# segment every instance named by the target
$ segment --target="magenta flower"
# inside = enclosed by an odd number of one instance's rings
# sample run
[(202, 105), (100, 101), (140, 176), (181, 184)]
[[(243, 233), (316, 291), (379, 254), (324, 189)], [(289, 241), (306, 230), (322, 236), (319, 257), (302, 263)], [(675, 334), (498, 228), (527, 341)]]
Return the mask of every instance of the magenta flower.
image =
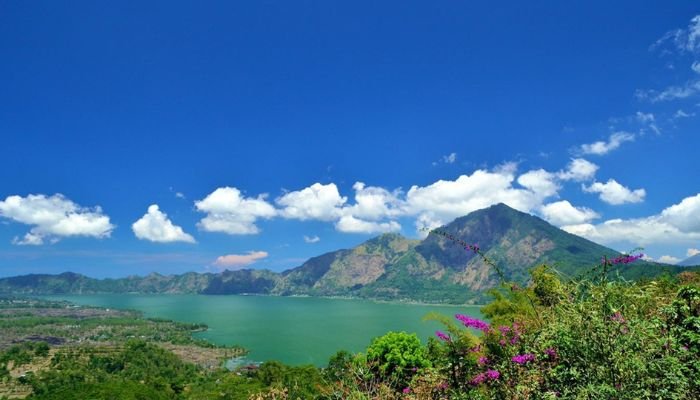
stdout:
[(455, 314), (455, 318), (462, 322), (466, 327), (469, 327), (486, 332), (489, 330), (489, 324), (483, 321), (460, 314)]
[(488, 380), (495, 380), (499, 379), (500, 375), (500, 372), (496, 370), (487, 370), (486, 372), (476, 375), (469, 383), (476, 386)]
[(640, 253), (641, 254), (634, 255), (630, 255), (624, 254), (617, 257), (609, 261), (609, 263), (614, 265), (619, 264), (628, 264), (640, 259), (644, 257), (644, 254)]
[(514, 362), (518, 364), (523, 365), (531, 361), (535, 361), (535, 356), (532, 354), (527, 353), (523, 354), (514, 356), (510, 359)]
[(477, 364), (482, 365), (487, 364), (489, 361), (487, 357), (483, 356), (482, 356), (477, 359)]
[(548, 348), (543, 352), (551, 359), (555, 359), (557, 356), (557, 354), (556, 349), (552, 348)]
[(477, 375), (469, 382), (473, 385), (478, 385), (484, 382), (487, 378), (486, 374), (485, 373), (481, 373)]
[(410, 387), (407, 387), (403, 389), (403, 393), (405, 394), (409, 394), (411, 391)]
[(450, 336), (438, 330), (438, 331), (435, 332), (436, 335), (439, 339), (449, 343), (451, 340)]

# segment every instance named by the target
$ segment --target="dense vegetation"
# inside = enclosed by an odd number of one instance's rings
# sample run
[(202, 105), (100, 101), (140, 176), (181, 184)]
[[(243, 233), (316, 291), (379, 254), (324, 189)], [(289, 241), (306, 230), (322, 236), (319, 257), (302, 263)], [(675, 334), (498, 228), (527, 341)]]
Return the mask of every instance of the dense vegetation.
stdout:
[[(493, 300), (482, 309), (489, 323), (461, 315), (452, 316), (430, 315), (446, 325), (425, 345), (414, 334), (391, 332), (372, 341), (364, 354), (351, 354), (341, 351), (331, 358), (326, 369), (307, 366), (289, 367), (273, 361), (232, 371), (221, 368), (207, 369), (187, 361), (150, 339), (135, 338), (107, 350), (98, 346), (48, 346), (42, 343), (23, 343), (5, 349), (0, 355), (0, 381), (5, 385), (24, 385), (30, 398), (43, 399), (93, 398), (98, 399), (435, 399), (691, 399), (700, 398), (700, 274), (692, 272), (632, 282), (610, 278), (621, 268), (634, 267), (633, 256), (624, 256), (604, 262), (585, 277), (563, 281), (554, 269), (544, 266), (533, 269), (529, 286), (505, 283), (491, 292)], [(35, 364), (37, 368), (19, 377), (12, 374), (19, 364)], [(67, 323), (46, 315), (52, 325)]]

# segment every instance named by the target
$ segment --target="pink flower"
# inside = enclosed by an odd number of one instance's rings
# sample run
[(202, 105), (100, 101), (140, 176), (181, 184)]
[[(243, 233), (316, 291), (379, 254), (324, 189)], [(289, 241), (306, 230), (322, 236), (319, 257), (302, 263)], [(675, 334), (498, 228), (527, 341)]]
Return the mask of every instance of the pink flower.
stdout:
[(470, 327), (476, 329), (486, 332), (489, 330), (489, 324), (483, 321), (460, 314), (455, 314), (455, 318), (461, 321), (466, 327)]
[(411, 392), (411, 388), (409, 387), (407, 387), (403, 389), (403, 393), (405, 394), (409, 394)]
[(535, 356), (532, 354), (527, 353), (523, 354), (514, 356), (510, 359), (514, 362), (518, 364), (523, 365), (531, 361), (535, 361)]
[(555, 359), (557, 356), (557, 354), (556, 349), (552, 348), (548, 348), (543, 352), (551, 359)]
[(440, 331), (436, 331), (435, 333), (436, 335), (439, 339), (449, 343), (451, 340), (450, 336)]

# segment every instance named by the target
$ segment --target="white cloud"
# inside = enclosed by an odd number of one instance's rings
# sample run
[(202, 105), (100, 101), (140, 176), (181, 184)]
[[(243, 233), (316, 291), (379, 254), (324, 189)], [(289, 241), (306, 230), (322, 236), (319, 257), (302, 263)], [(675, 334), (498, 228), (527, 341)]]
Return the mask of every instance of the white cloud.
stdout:
[(12, 243), (18, 245), (43, 245), (43, 237), (39, 235), (34, 234), (30, 232), (27, 232), (21, 240), (17, 237), (13, 238)]
[(444, 163), (453, 164), (456, 160), (456, 156), (457, 156), (455, 152), (454, 152), (444, 156), (443, 155), (442, 159)]
[(375, 221), (386, 218), (392, 218), (401, 215), (403, 212), (404, 203), (399, 198), (401, 191), (390, 192), (384, 188), (378, 187), (367, 186), (362, 182), (356, 182), (353, 186), (355, 193), (355, 204), (343, 207), (341, 211), (342, 215), (350, 215), (358, 218)]
[(581, 158), (571, 159), (565, 171), (560, 171), (558, 174), (559, 179), (566, 180), (571, 180), (579, 182), (593, 179), (599, 167), (595, 164)]
[(692, 197), (688, 197), (684, 199), (679, 203), (671, 206), (663, 210), (660, 218), (676, 227), (682, 232), (700, 232), (700, 194)]
[(303, 238), (306, 243), (316, 243), (320, 241), (320, 240), (319, 236), (311, 236), (311, 237), (304, 235)]
[(673, 119), (689, 118), (690, 117), (695, 116), (695, 113), (686, 113), (684, 110), (680, 109), (676, 111), (677, 112), (673, 115)]
[(517, 182), (522, 186), (530, 190), (531, 192), (536, 193), (544, 198), (552, 196), (556, 194), (560, 188), (556, 180), (557, 179), (556, 174), (551, 173), (541, 169), (529, 171), (521, 175), (517, 178)]
[(599, 224), (583, 224), (564, 226), (564, 230), (603, 244), (624, 243), (634, 246), (645, 246), (651, 244), (690, 244), (700, 240), (700, 194), (684, 199), (679, 203), (662, 210), (659, 214), (642, 218), (609, 220)]
[(457, 154), (454, 152), (451, 153), (447, 155), (443, 155), (440, 160), (433, 162), (432, 163), (433, 166), (437, 166), (440, 162), (447, 164), (454, 164), (457, 158)]
[(184, 232), (182, 228), (173, 224), (168, 218), (166, 214), (160, 211), (157, 203), (148, 207), (147, 213), (132, 225), (132, 229), (136, 237), (140, 239), (163, 243), (180, 242), (195, 243), (194, 237)]
[(634, 140), (634, 135), (627, 132), (616, 132), (611, 134), (608, 141), (600, 141), (589, 144), (585, 144), (581, 145), (581, 151), (585, 154), (604, 155), (620, 147), (622, 143)]
[(596, 212), (588, 208), (582, 207), (574, 207), (569, 201), (563, 200), (544, 205), (541, 209), (541, 213), (546, 220), (556, 226), (575, 225), (587, 223), (594, 219), (598, 218), (600, 216)]
[(264, 251), (251, 251), (246, 254), (241, 255), (235, 254), (226, 255), (218, 257), (214, 262), (213, 265), (219, 267), (223, 269), (238, 269), (243, 268), (256, 262), (267, 257), (268, 257), (268, 253)]
[(346, 202), (348, 198), (340, 196), (337, 186), (333, 183), (325, 185), (316, 183), (302, 190), (289, 192), (276, 199), (276, 203), (281, 206), (280, 215), (289, 219), (331, 221), (337, 219), (341, 214), (341, 208)]
[(700, 62), (696, 61), (691, 65), (691, 69), (696, 73), (700, 74)]
[(662, 255), (664, 256), (659, 257), (658, 262), (668, 264), (676, 264), (680, 261), (682, 261), (680, 259), (673, 256), (667, 255)]
[(635, 203), (642, 202), (646, 194), (644, 189), (631, 190), (615, 181), (614, 179), (611, 179), (606, 183), (595, 182), (589, 186), (583, 186), (583, 191), (591, 193), (599, 193), (599, 198), (606, 203), (614, 205), (619, 205), (627, 203)]
[(111, 224), (108, 216), (104, 215), (100, 207), (88, 208), (80, 206), (60, 194), (49, 196), (41, 194), (23, 197), (16, 195), (7, 197), (4, 201), (0, 201), (0, 216), (32, 227), (23, 239), (15, 238), (12, 243), (28, 245), (41, 245), (47, 240), (54, 243), (64, 237), (77, 236), (82, 236), (100, 238), (109, 237), (115, 226)]
[(671, 86), (661, 91), (651, 90), (639, 90), (635, 93), (637, 97), (642, 100), (648, 100), (653, 103), (687, 98), (696, 95), (700, 90), (700, 80), (691, 80), (680, 86)]
[(396, 221), (382, 222), (377, 222), (367, 221), (356, 218), (351, 215), (345, 215), (336, 222), (335, 226), (338, 231), (346, 233), (362, 233), (367, 234), (378, 233), (395, 232), (400, 231), (401, 227)]
[(644, 113), (639, 111), (636, 113), (636, 117), (639, 122), (646, 123), (652, 123), (656, 120), (655, 119), (654, 115), (651, 113)]
[(686, 256), (689, 257), (696, 256), (694, 255), (700, 254), (700, 249), (690, 248), (687, 251)]
[(257, 234), (260, 230), (255, 224), (259, 218), (271, 218), (278, 214), (275, 208), (265, 200), (266, 195), (260, 195), (256, 198), (245, 198), (237, 188), (229, 187), (222, 187), (217, 189), (202, 200), (194, 202), (196, 209), (207, 214), (197, 225), (201, 230), (212, 232), (221, 232), (229, 234)]
[(176, 198), (185, 199), (185, 195), (181, 192), (176, 192), (175, 195)]
[(521, 211), (530, 212), (540, 207), (544, 199), (557, 194), (558, 186), (555, 180), (556, 175), (542, 170), (529, 171), (521, 175), (517, 181), (523, 188), (514, 187), (516, 165), (511, 163), (499, 167), (492, 171), (480, 170), (474, 171), (472, 175), (461, 175), (455, 180), (440, 180), (429, 185), (422, 187), (415, 185), (410, 188), (406, 196), (405, 207), (407, 215), (417, 215), (416, 225), (418, 229), (435, 227), (476, 210), (482, 209), (498, 203), (504, 203)]

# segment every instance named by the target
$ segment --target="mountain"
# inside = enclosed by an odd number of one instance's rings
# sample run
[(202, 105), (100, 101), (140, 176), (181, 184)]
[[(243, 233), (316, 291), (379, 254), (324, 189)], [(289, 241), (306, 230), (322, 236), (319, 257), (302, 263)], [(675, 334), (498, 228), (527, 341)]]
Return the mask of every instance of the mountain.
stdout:
[(700, 254), (695, 254), (695, 255), (688, 258), (676, 264), (679, 266), (700, 266)]
[[(278, 273), (262, 269), (248, 269), (205, 274), (193, 273), (166, 276), (154, 273), (147, 276), (99, 280), (72, 273), (56, 275), (29, 275), (0, 279), (0, 293), (27, 294), (92, 293), (174, 293), (339, 296), (445, 303), (463, 303), (483, 301), (487, 289), (497, 286), (499, 281), (496, 271), (479, 257), (443, 235), (430, 234), (423, 240), (411, 240), (396, 234), (384, 234), (352, 248), (333, 251), (310, 259), (298, 267)], [(620, 253), (557, 228), (539, 218), (513, 209), (503, 204), (498, 204), (457, 219), (438, 229), (464, 242), (478, 244), (485, 256), (496, 263), (507, 280), (524, 284), (529, 280), (529, 268), (545, 263), (552, 266), (566, 277), (574, 277), (596, 265), (602, 256), (615, 257)], [(681, 272), (683, 268), (644, 262), (615, 267), (615, 271), (631, 279), (667, 273)]]

